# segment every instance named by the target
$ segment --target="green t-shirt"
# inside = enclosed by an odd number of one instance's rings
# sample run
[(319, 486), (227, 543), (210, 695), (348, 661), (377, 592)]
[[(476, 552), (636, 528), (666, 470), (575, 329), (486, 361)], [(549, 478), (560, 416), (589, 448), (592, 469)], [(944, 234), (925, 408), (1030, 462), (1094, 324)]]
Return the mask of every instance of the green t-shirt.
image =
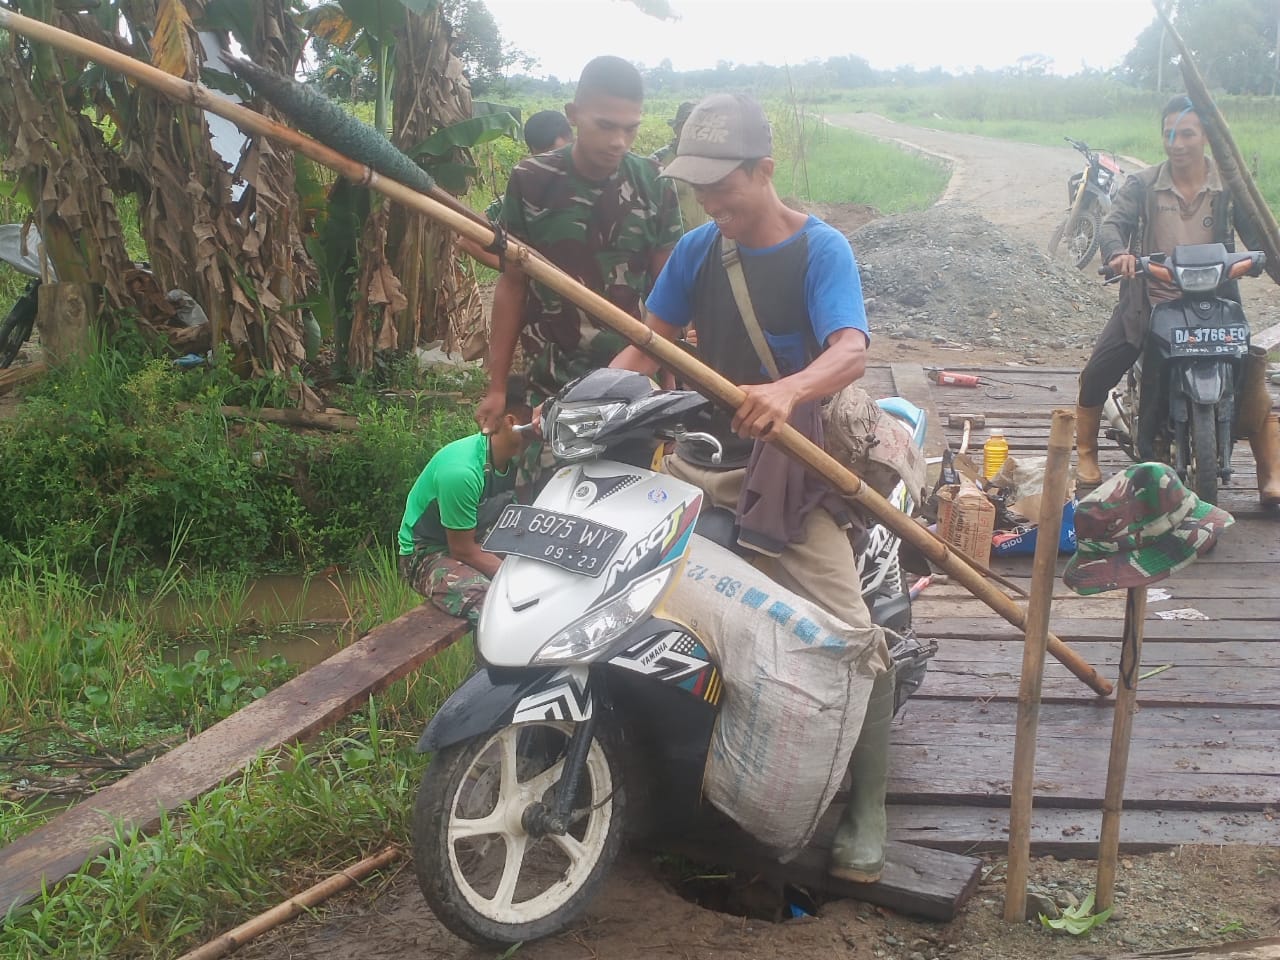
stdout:
[(510, 466), (504, 474), (489, 469), (489, 439), (478, 433), (445, 445), (432, 457), (410, 490), (398, 536), (400, 555), (410, 555), (416, 552), (438, 552), (447, 549), (447, 530), (467, 531), (477, 527), (480, 504), (484, 499), (512, 486), (514, 476)]

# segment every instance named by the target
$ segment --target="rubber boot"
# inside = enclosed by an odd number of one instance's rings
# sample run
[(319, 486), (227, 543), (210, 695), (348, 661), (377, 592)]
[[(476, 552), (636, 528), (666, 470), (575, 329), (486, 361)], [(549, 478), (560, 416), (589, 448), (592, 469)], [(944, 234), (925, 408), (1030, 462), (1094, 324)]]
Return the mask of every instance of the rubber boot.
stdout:
[(1256, 463), (1260, 501), (1265, 508), (1280, 507), (1280, 422), (1271, 411), (1271, 399), (1266, 383), (1267, 370), (1266, 351), (1252, 346), (1243, 363), (1243, 379), (1235, 421), (1236, 436), (1249, 441)]
[(1256, 465), (1260, 501), (1263, 507), (1269, 509), (1280, 507), (1280, 415), (1269, 414), (1260, 429), (1249, 439)]
[(851, 882), (870, 883), (878, 881), (883, 870), (887, 825), (885, 798), (887, 788), (890, 729), (894, 711), (895, 684), (894, 671), (890, 669), (877, 676), (873, 685), (862, 728), (850, 761), (851, 787), (848, 803), (843, 812), (832, 843), (829, 871), (832, 875)]
[(1103, 406), (1092, 407), (1076, 406), (1076, 449), (1077, 455), (1076, 488), (1077, 496), (1082, 497), (1096, 489), (1103, 481), (1097, 457), (1098, 453), (1098, 433), (1103, 412)]

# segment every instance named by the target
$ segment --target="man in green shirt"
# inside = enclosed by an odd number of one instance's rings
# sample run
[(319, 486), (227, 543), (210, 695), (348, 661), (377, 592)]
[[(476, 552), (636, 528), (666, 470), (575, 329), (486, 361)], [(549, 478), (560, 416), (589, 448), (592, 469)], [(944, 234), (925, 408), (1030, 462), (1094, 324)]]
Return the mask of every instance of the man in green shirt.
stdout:
[(409, 492), (399, 534), (399, 569), (405, 580), (443, 612), (470, 620), (474, 629), (489, 582), (501, 564), (502, 556), (485, 551), (479, 541), (513, 496), (515, 473), (512, 463), (526, 442), (524, 434), (515, 429), (532, 419), (523, 378), (508, 378), (506, 408), (493, 434), (473, 434), (445, 445), (432, 457)]
[[(697, 200), (692, 185), (680, 180), (674, 181), (684, 233), (689, 232), (705, 223), (710, 219)], [(679, 139), (685, 123), (696, 104), (692, 101), (685, 101), (680, 104), (673, 119), (667, 122), (673, 131), (673, 137), (671, 141), (653, 153), (651, 157), (663, 171), (677, 155)]]

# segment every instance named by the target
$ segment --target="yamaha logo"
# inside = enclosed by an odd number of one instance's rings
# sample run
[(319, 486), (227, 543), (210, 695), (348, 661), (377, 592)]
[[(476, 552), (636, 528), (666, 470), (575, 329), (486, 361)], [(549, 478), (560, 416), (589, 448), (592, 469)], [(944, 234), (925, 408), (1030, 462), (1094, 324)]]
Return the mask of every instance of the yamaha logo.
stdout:
[(573, 493), (573, 498), (580, 500), (590, 499), (594, 496), (596, 489), (594, 484), (587, 482), (583, 482), (576, 487)]

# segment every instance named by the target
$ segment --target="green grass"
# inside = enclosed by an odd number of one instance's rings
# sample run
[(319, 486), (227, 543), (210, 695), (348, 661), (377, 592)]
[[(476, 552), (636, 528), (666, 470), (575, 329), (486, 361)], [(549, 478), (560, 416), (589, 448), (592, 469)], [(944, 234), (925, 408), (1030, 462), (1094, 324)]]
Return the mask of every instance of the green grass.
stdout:
[(3, 921), (4, 956), (13, 960), (118, 956), (170, 957), (191, 948), (389, 842), (406, 842), (412, 800), (425, 760), (414, 752), (421, 725), (471, 667), (470, 648), (459, 644), (432, 661), (431, 669), (399, 684), (318, 744), (285, 749), (254, 764), (242, 779), (212, 791), (163, 820), (152, 836), (118, 831), (113, 848), (84, 870)]
[[(1169, 96), (1136, 90), (1097, 78), (1025, 78), (1019, 79), (962, 78), (942, 86), (902, 89), (869, 89), (825, 101), (819, 106), (823, 113), (874, 111), (907, 124), (1054, 146), (1065, 146), (1063, 136), (1085, 141), (1095, 148), (1153, 163), (1163, 159), (1159, 131), (1159, 113)], [(1273, 211), (1280, 211), (1280, 98), (1222, 96), (1218, 102), (1240, 150), (1255, 175), (1259, 188)]]

